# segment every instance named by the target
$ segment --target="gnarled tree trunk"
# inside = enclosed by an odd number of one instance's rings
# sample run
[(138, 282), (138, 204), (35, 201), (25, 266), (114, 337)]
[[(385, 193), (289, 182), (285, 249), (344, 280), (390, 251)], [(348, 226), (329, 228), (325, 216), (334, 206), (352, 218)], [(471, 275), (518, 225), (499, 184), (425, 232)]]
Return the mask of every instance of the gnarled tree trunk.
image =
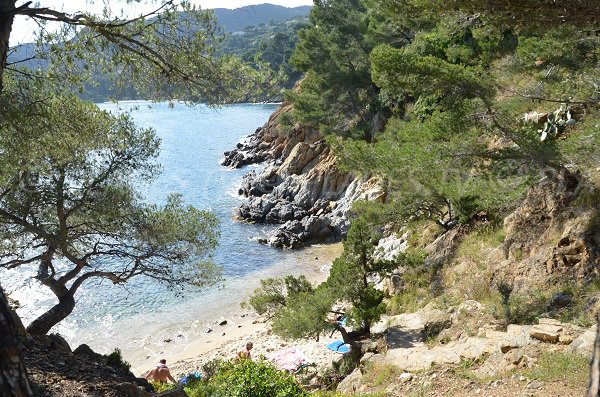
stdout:
[(585, 397), (596, 397), (600, 396), (600, 314), (598, 318), (597, 332), (595, 340), (594, 347), (592, 354), (592, 359), (590, 367), (590, 377), (589, 381), (588, 390)]
[(18, 342), (15, 321), (13, 315), (3, 291), (0, 285), (0, 397), (28, 397), (33, 395), (31, 388), (28, 381), (25, 367), (23, 361)]
[(52, 327), (67, 317), (73, 310), (75, 306), (75, 300), (72, 294), (69, 293), (58, 297), (59, 302), (46, 312), (33, 321), (27, 328), (27, 332), (32, 335), (46, 335)]
[(0, 92), (2, 92), (3, 86), (2, 82), (4, 69), (6, 65), (9, 47), (9, 42), (14, 16), (15, 5), (16, 1), (14, 0), (0, 0)]

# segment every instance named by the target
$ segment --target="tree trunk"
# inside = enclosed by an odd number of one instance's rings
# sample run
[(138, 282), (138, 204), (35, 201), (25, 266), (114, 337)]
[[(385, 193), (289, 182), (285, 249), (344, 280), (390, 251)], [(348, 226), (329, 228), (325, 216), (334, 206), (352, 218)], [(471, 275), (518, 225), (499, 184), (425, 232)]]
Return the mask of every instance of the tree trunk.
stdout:
[(0, 94), (3, 89), (3, 73), (6, 65), (9, 47), (9, 42), (14, 16), (15, 5), (16, 1), (14, 0), (0, 0)]
[(59, 301), (56, 305), (33, 321), (27, 328), (28, 333), (32, 335), (44, 335), (48, 333), (52, 327), (67, 317), (73, 311), (75, 304), (74, 296), (71, 293), (63, 296), (58, 297)]
[(589, 381), (588, 390), (585, 397), (596, 397), (600, 396), (600, 314), (598, 318), (597, 332), (596, 336), (593, 350), (592, 355), (592, 359), (590, 367), (590, 377)]
[(1, 286), (0, 287), (0, 397), (26, 397), (33, 396), (27, 377), (26, 371), (20, 350), (17, 335), (13, 314), (8, 304)]
[(347, 330), (343, 326), (336, 322), (334, 326), (335, 326), (336, 330), (339, 331), (342, 336), (342, 339), (344, 343), (350, 345), (353, 352), (354, 351), (359, 350), (360, 352), (360, 344), (352, 339), (349, 335)]

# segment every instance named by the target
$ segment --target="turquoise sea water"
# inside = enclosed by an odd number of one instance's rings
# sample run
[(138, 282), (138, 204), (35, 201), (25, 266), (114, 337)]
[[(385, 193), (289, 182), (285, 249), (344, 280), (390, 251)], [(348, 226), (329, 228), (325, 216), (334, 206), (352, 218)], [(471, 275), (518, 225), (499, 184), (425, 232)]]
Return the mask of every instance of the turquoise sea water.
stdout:
[[(233, 149), (239, 140), (264, 124), (277, 105), (239, 104), (212, 109), (202, 106), (190, 107), (178, 104), (171, 108), (167, 103), (123, 102), (118, 104), (99, 104), (101, 108), (115, 112), (130, 111), (138, 126), (154, 128), (162, 141), (159, 161), (162, 166), (162, 173), (155, 184), (140, 187), (148, 201), (161, 204), (171, 192), (180, 192), (186, 202), (199, 208), (213, 210), (221, 221), (221, 240), (214, 256), (215, 262), (223, 267), (225, 280), (218, 288), (178, 293), (151, 280), (138, 278), (124, 287), (96, 281), (89, 282), (78, 292), (75, 312), (52, 330), (64, 335), (73, 347), (84, 342), (104, 354), (118, 345), (130, 361), (136, 362), (165, 350), (164, 339), (179, 341), (181, 346), (200, 335), (208, 322), (225, 316), (233, 310), (239, 310), (239, 304), (257, 284), (261, 277), (283, 274), (315, 271), (321, 264), (306, 260), (315, 251), (286, 252), (258, 244), (254, 239), (269, 230), (269, 226), (241, 224), (232, 220), (232, 210), (241, 203), (236, 189), (242, 176), (249, 169), (231, 170), (218, 165), (224, 151)], [(2, 274), (3, 286), (23, 305), (19, 312), (26, 323), (53, 304), (53, 296), (31, 278), (33, 269), (28, 273), (6, 272)]]

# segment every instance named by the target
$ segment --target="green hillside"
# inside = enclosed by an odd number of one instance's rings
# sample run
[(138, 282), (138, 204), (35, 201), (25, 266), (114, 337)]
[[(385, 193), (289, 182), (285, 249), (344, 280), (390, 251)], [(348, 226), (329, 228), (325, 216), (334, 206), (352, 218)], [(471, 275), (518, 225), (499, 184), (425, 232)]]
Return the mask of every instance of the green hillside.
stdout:
[(311, 6), (303, 6), (290, 8), (266, 3), (264, 4), (254, 5), (242, 7), (235, 9), (217, 8), (213, 10), (220, 26), (227, 32), (240, 32), (245, 30), (249, 27), (256, 27), (262, 24), (275, 24), (299, 17), (307, 16), (310, 10)]
[[(304, 25), (311, 7), (305, 6), (290, 8), (269, 4), (261, 4), (232, 9), (219, 8), (212, 10), (220, 31), (218, 35), (220, 42), (218, 52), (225, 55), (233, 55), (256, 67), (265, 67), (273, 70), (273, 78), (276, 87), (290, 88), (302, 74), (293, 70), (287, 63), (297, 40), (297, 31)], [(103, 103), (110, 98), (123, 99), (141, 99), (135, 88), (125, 85), (116, 89), (106, 77), (101, 74), (96, 76), (94, 84), (87, 84), (80, 94), (80, 98)], [(26, 43), (12, 48), (8, 60), (16, 66), (32, 70), (48, 68), (48, 62), (44, 56), (35, 56), (40, 50), (34, 43)], [(276, 89), (272, 94), (267, 94), (261, 98), (264, 100), (280, 100), (281, 96)], [(41, 53), (49, 50), (42, 46)]]

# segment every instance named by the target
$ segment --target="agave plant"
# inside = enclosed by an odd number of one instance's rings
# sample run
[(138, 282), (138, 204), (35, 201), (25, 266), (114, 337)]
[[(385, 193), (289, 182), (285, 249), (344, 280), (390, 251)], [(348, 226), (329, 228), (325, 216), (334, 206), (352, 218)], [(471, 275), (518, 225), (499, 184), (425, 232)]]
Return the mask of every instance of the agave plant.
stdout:
[(560, 108), (553, 112), (548, 114), (547, 119), (543, 126), (543, 128), (538, 130), (541, 135), (539, 140), (544, 141), (548, 139), (548, 137), (555, 138), (561, 133), (565, 130), (566, 126), (570, 126), (575, 124), (577, 122), (572, 117), (571, 111), (567, 105), (563, 104)]

